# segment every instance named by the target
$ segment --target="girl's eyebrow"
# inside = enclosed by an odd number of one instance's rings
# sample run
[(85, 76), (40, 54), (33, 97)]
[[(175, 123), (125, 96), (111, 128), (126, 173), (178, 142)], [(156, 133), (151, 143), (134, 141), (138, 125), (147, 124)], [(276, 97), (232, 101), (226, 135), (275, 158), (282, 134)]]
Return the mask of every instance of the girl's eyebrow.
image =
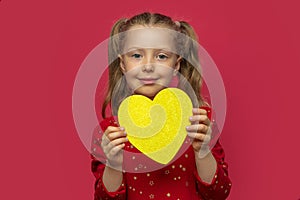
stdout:
[(148, 49), (153, 49), (155, 51), (164, 51), (172, 53), (173, 51), (171, 49), (167, 48), (150, 48), (136, 47), (131, 47), (127, 49), (126, 52), (128, 52), (136, 50), (141, 50), (142, 51)]
[(160, 49), (155, 49), (155, 51), (165, 51), (169, 53), (172, 53), (171, 49), (165, 48), (158, 48)]
[(134, 47), (136, 46), (132, 47), (131, 47), (125, 50), (124, 53), (126, 53), (137, 50), (143, 50), (143, 48), (139, 47)]

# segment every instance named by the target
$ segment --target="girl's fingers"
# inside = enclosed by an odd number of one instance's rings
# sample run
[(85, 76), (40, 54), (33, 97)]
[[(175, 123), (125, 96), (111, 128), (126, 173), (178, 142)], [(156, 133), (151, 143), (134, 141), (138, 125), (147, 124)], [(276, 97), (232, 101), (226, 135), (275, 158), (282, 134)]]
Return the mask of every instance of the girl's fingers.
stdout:
[(194, 115), (207, 115), (207, 111), (205, 109), (197, 108), (193, 108), (192, 111)]
[(102, 147), (107, 145), (110, 141), (108, 137), (104, 134), (103, 133), (101, 141), (101, 145)]
[(108, 144), (107, 146), (109, 151), (115, 147), (128, 141), (128, 138), (124, 137), (120, 138), (114, 140), (109, 143)]
[(188, 126), (187, 125), (186, 129), (188, 132), (192, 132), (203, 133), (207, 133), (208, 129), (208, 126), (203, 124), (196, 124)]
[(194, 142), (193, 144), (193, 148), (197, 150), (198, 152), (201, 148), (202, 142)]
[(206, 125), (209, 125), (210, 123), (210, 121), (208, 117), (206, 116), (208, 115), (194, 115), (189, 118), (189, 119), (192, 124), (202, 123)]
[(126, 133), (122, 132), (124, 131), (121, 131), (117, 132), (113, 132), (107, 135), (105, 134), (103, 134), (102, 139), (101, 145), (102, 143), (102, 145), (106, 145), (112, 141), (113, 141), (119, 138), (123, 138), (126, 137)]
[(195, 139), (202, 141), (204, 140), (205, 136), (205, 134), (198, 133), (192, 132), (188, 132), (187, 135), (192, 138)]
[(125, 129), (122, 127), (120, 127), (108, 126), (104, 133), (105, 135), (109, 135), (111, 133), (120, 131), (124, 131)]
[(125, 144), (124, 143), (128, 141), (128, 138), (124, 137), (120, 138), (119, 138), (112, 141), (107, 142), (109, 143), (104, 143), (106, 142), (102, 140), (101, 146), (103, 150), (103, 152), (107, 155), (111, 154), (111, 152), (115, 147), (120, 146), (125, 146)]
[(109, 152), (108, 158), (109, 157), (114, 156), (118, 154), (125, 146), (125, 144), (123, 143), (121, 144), (120, 144), (112, 148)]
[(125, 129), (122, 127), (116, 127), (110, 126), (105, 130), (104, 135), (106, 135), (109, 140), (111, 141), (115, 139), (120, 137), (124, 137), (126, 134)]
[(122, 131), (118, 131), (116, 132), (112, 132), (107, 135), (106, 135), (109, 140), (112, 141), (118, 138), (125, 137), (126, 136), (126, 132)]
[[(123, 127), (117, 127), (109, 126), (104, 133), (102, 137), (101, 147), (107, 152), (112, 148), (111, 145), (108, 147), (112, 140), (113, 141), (119, 138), (124, 138), (120, 141), (125, 140), (126, 132), (125, 132)], [(118, 140), (112, 144), (114, 146), (119, 144), (118, 141), (120, 140)]]
[(192, 138), (200, 141), (204, 143), (209, 143), (210, 139), (211, 141), (211, 137), (210, 135), (202, 134), (203, 133), (188, 132), (188, 134), (187, 132), (188, 136)]

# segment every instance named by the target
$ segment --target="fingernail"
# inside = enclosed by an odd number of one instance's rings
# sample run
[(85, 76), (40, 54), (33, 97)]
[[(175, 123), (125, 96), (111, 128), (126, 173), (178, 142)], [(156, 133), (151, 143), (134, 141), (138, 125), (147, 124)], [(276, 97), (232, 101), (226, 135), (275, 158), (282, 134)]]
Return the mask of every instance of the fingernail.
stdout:
[(193, 120), (193, 119), (192, 115), (190, 118), (189, 116), (189, 120)]
[(124, 135), (128, 135), (127, 134), (124, 130)]
[(125, 130), (124, 127), (120, 127), (118, 128), (122, 131)]
[(188, 126), (187, 125), (186, 130), (190, 130), (190, 126)]

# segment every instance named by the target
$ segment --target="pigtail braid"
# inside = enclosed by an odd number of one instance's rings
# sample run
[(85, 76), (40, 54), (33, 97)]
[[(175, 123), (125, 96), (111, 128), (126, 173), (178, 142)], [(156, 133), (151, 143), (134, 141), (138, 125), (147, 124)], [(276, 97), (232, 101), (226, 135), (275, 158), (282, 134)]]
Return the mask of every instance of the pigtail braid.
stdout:
[(122, 72), (119, 67), (120, 61), (118, 57), (118, 54), (120, 54), (120, 37), (119, 39), (120, 34), (119, 33), (123, 31), (126, 24), (128, 20), (126, 18), (122, 18), (116, 22), (112, 28), (110, 35), (108, 51), (109, 70), (109, 84), (108, 89), (106, 92), (105, 99), (102, 106), (102, 117), (105, 118), (106, 116), (105, 111), (106, 113), (106, 108), (111, 101), (112, 96), (112, 92), (113, 92), (118, 80), (122, 78)]
[(182, 66), (185, 66), (180, 68), (180, 73), (185, 77), (188, 82), (184, 81), (185, 80), (180, 80), (180, 84), (183, 89), (187, 89), (185, 85), (189, 83), (192, 87), (194, 90), (198, 100), (198, 102), (200, 106), (204, 104), (204, 101), (202, 95), (201, 97), (202, 78), (198, 54), (198, 39), (197, 35), (194, 30), (187, 22), (183, 21), (179, 21), (179, 26), (177, 21), (177, 24), (176, 24), (179, 29), (179, 31), (183, 34), (187, 36), (187, 39), (184, 40), (183, 45), (183, 57), (184, 57), (181, 63)]

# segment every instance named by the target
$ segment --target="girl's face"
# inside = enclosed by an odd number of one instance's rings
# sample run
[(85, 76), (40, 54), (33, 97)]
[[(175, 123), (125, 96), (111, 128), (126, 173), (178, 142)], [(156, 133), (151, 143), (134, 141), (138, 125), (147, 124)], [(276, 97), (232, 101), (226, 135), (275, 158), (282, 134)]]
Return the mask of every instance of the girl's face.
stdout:
[(120, 66), (125, 76), (127, 82), (129, 86), (135, 94), (140, 94), (153, 99), (157, 93), (168, 86), (174, 76), (180, 68), (180, 62), (181, 58), (175, 54), (175, 43), (173, 38), (167, 31), (153, 27), (147, 28), (143, 26), (134, 26), (129, 30), (134, 30), (126, 34), (126, 39), (125, 39), (123, 55), (119, 55), (120, 61)]

